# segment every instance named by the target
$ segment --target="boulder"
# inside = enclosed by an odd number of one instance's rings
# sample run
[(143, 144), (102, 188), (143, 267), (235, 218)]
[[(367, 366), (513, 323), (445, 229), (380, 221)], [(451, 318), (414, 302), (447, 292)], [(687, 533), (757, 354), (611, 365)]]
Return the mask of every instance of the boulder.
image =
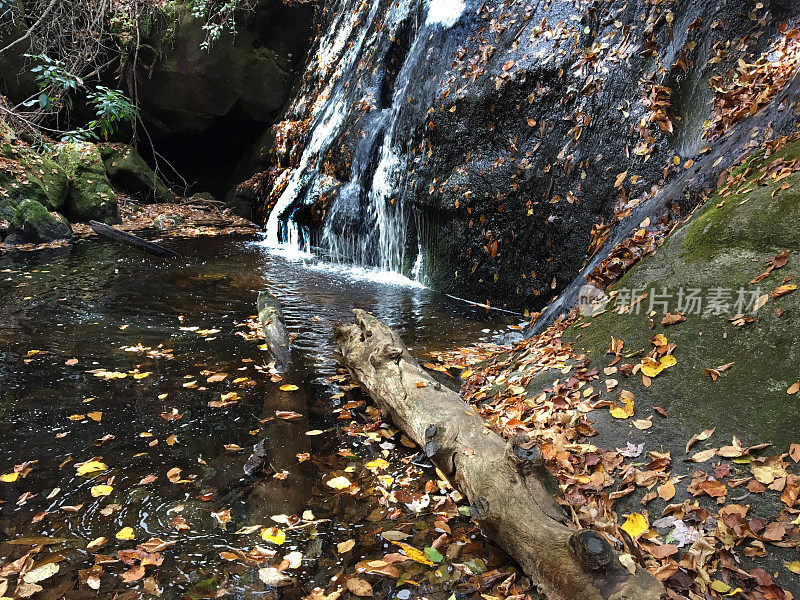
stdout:
[(109, 224), (116, 224), (121, 222), (115, 194), (108, 179), (100, 152), (96, 145), (84, 142), (70, 142), (57, 145), (55, 158), (67, 174), (70, 184), (64, 213), (71, 222), (86, 222), (94, 220)]
[(66, 174), (62, 168), (46, 154), (39, 154), (32, 150), (30, 146), (18, 139), (14, 133), (4, 122), (0, 122), (0, 219), (10, 220), (14, 215), (17, 206), (22, 199), (33, 199), (45, 206), (49, 210), (61, 210), (65, 203), (68, 190), (68, 182)]
[(100, 145), (99, 149), (109, 181), (118, 189), (145, 203), (173, 203), (178, 199), (144, 160), (134, 147), (124, 144), (110, 143)]
[(59, 214), (49, 212), (45, 206), (33, 199), (27, 199), (21, 201), (17, 207), (8, 229), (8, 235), (5, 241), (6, 245), (15, 245), (27, 243), (43, 243), (66, 239), (70, 239), (73, 235), (69, 224), (65, 218)]

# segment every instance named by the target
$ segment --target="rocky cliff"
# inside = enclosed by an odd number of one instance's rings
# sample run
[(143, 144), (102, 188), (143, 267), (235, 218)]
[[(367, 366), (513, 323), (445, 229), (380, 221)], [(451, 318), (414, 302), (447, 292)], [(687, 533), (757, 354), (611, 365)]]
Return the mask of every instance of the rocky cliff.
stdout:
[(282, 118), (261, 140), (253, 176), (229, 196), (238, 209), (266, 222), (273, 242), (316, 246), (334, 259), (419, 274), (436, 289), (519, 310), (538, 310), (563, 290), (602, 246), (595, 258), (604, 258), (644, 221), (644, 238), (651, 244), (698, 203), (720, 174), (763, 140), (794, 129), (794, 98), (786, 95), (799, 61), (796, 22), (800, 12), (789, 0), (705, 2), (701, 0), (533, 0), (529, 1), (435, 0), (376, 1), (330, 0), (320, 13), (323, 21), (301, 82)]

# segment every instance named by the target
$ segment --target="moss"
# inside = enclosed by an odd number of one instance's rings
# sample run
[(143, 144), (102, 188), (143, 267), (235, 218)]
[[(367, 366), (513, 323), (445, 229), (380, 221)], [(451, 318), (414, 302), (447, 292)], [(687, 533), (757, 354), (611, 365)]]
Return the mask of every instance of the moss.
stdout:
[[(765, 306), (753, 315), (754, 321), (739, 328), (730, 321), (734, 313), (749, 308), (755, 298), (771, 292), (787, 278), (800, 278), (800, 245), (793, 227), (800, 217), (800, 172), (784, 179), (791, 187), (773, 194), (778, 185), (772, 184), (725, 198), (725, 205), (718, 207), (722, 199), (715, 195), (699, 216), (673, 234), (658, 252), (635, 265), (614, 287), (620, 295), (624, 291), (634, 298), (645, 291), (650, 295), (639, 304), (640, 314), (619, 314), (607, 312), (592, 319), (589, 325), (572, 328), (567, 337), (599, 367), (608, 367), (613, 357), (605, 354), (613, 337), (624, 341), (623, 355), (654, 348), (649, 340), (655, 333), (663, 333), (676, 347), (677, 364), (654, 379), (650, 389), (643, 386), (640, 378), (612, 375), (635, 394), (643, 409), (660, 405), (671, 415), (680, 415), (681, 423), (671, 422), (670, 427), (684, 428), (687, 435), (718, 425), (723, 414), (726, 428), (743, 437), (743, 442), (768, 441), (782, 446), (791, 442), (796, 429), (786, 426), (797, 421), (797, 402), (785, 392), (800, 376), (797, 367), (800, 362), (800, 291), (768, 301)], [(664, 311), (677, 312), (680, 290), (685, 294), (692, 289), (701, 290), (699, 295), (705, 299), (716, 290), (729, 290), (728, 307), (719, 313), (707, 312), (707, 302), (700, 313), (687, 314), (687, 322), (665, 327), (660, 324)], [(756, 285), (749, 282), (765, 270), (765, 262), (786, 248), (791, 250), (789, 263)], [(733, 366), (714, 381), (702, 371), (732, 362)], [(650, 304), (654, 293), (663, 294), (665, 288), (670, 297), (665, 307)], [(779, 154), (759, 164), (750, 180), (751, 184)], [(740, 290), (745, 300), (744, 306), (735, 306)], [(798, 146), (785, 149), (782, 154), (789, 158)], [(620, 362), (639, 363), (638, 355)]]
[(110, 224), (121, 222), (115, 195), (105, 171), (105, 167), (98, 149), (95, 145), (82, 142), (72, 142), (59, 145), (56, 150), (56, 159), (70, 179), (70, 189), (65, 209), (67, 218), (72, 222), (83, 222), (94, 220)]
[[(796, 236), (793, 227), (800, 215), (800, 173), (795, 173), (779, 183), (759, 184), (758, 180), (763, 176), (765, 167), (778, 158), (792, 159), (800, 156), (800, 141), (789, 145), (765, 160), (763, 153), (758, 153), (732, 172), (735, 176), (751, 172), (743, 183), (735, 188), (734, 193), (723, 197), (718, 193), (713, 196), (699, 215), (690, 224), (680, 253), (689, 263), (706, 260), (727, 249), (733, 248), (759, 252), (768, 252), (778, 248), (797, 248)], [(787, 190), (777, 189), (784, 183), (790, 186)]]
[(72, 238), (71, 228), (60, 215), (51, 214), (41, 203), (31, 199), (20, 201), (9, 227), (9, 233), (6, 243), (10, 245), (24, 243), (40, 243)]
[(105, 170), (110, 182), (119, 189), (131, 195), (144, 202), (150, 202), (171, 203), (176, 201), (176, 197), (150, 167), (133, 147), (123, 144), (104, 144), (98, 147), (103, 160)]
[(65, 203), (68, 190), (68, 183), (66, 172), (47, 155), (37, 153), (31, 147), (17, 139), (13, 132), (5, 123), (0, 122), (0, 218), (12, 218), (14, 210), (21, 200), (28, 198), (36, 200), (50, 210), (61, 210)]

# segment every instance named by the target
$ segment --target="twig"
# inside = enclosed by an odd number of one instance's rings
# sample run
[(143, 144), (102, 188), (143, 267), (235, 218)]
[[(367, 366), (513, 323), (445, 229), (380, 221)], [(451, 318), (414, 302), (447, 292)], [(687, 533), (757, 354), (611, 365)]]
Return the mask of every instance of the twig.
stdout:
[(38, 19), (27, 31), (23, 36), (10, 43), (2, 49), (0, 49), (0, 54), (1, 54), (14, 47), (25, 40), (31, 37), (33, 31), (39, 27), (54, 9), (59, 0), (51, 0), (51, 1)]

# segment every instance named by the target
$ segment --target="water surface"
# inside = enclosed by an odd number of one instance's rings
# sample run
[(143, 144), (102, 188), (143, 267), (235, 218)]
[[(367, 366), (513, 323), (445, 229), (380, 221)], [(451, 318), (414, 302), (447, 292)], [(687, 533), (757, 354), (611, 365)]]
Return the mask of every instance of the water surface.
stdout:
[[(0, 482), (0, 555), (13, 560), (44, 540), (46, 548), (35, 559), (59, 563), (60, 572), (40, 585), (59, 595), (75, 590), (106, 596), (153, 593), (169, 598), (230, 597), (257, 598), (278, 593), (258, 580), (258, 569), (278, 562), (292, 551), (303, 553), (302, 565), (288, 571), (295, 583), (279, 592), (295, 598), (352, 571), (356, 562), (393, 551), (375, 532), (398, 528), (413, 535), (408, 541), (422, 547), (439, 535), (430, 525), (445, 512), (454, 510), (451, 491), (429, 484), (429, 497), (418, 486), (437, 477), (387, 426), (375, 431), (369, 406), (344, 376), (334, 348), (331, 322), (350, 319), (353, 306), (368, 309), (398, 329), (414, 354), (424, 359), (426, 352), (479, 341), (501, 341), (517, 318), (461, 303), (421, 287), (375, 282), (369, 273), (342, 270), (267, 254), (254, 237), (224, 236), (213, 238), (171, 239), (164, 243), (184, 256), (176, 261), (162, 261), (97, 238), (78, 240), (69, 247), (0, 256), (0, 426), (3, 439), (0, 474), (29, 461), (30, 471), (15, 481)], [(281, 380), (271, 375), (252, 323), (258, 291), (267, 289), (281, 299), (294, 347), (292, 368)], [(476, 584), (450, 564), (434, 570), (415, 563), (400, 567), (405, 588), (437, 597), (476, 590)], [(131, 549), (153, 537), (175, 543), (162, 551), (163, 564), (147, 566), (145, 576), (129, 583), (120, 578), (131, 566), (117, 560), (119, 550)], [(245, 479), (241, 469), (252, 445), (265, 437), (271, 462), (261, 478)], [(470, 519), (451, 519), (452, 538), (464, 547), (463, 561), (484, 544)], [(393, 577), (370, 578), (378, 596), (407, 598)], [(483, 549), (475, 574), (505, 564), (501, 554)], [(337, 475), (361, 482), (361, 491), (336, 491), (324, 483)], [(100, 563), (100, 592), (87, 588), (85, 570)], [(263, 527), (280, 527), (287, 540), (280, 545), (260, 537)], [(77, 475), (76, 465), (94, 459), (108, 468), (85, 476)], [(242, 558), (257, 545), (277, 554), (263, 561)], [(423, 508), (417, 515), (406, 506), (432, 498), (439, 509)], [(343, 555), (335, 551), (339, 542), (356, 539), (355, 550)], [(110, 485), (110, 494), (93, 498), (93, 487)], [(122, 527), (131, 527), (133, 540), (115, 539)], [(375, 458), (388, 458), (388, 467), (364, 467)], [(102, 536), (107, 544), (87, 550), (86, 544)], [(276, 411), (296, 412), (291, 421), (276, 417)], [(289, 383), (298, 390), (281, 391)]]

